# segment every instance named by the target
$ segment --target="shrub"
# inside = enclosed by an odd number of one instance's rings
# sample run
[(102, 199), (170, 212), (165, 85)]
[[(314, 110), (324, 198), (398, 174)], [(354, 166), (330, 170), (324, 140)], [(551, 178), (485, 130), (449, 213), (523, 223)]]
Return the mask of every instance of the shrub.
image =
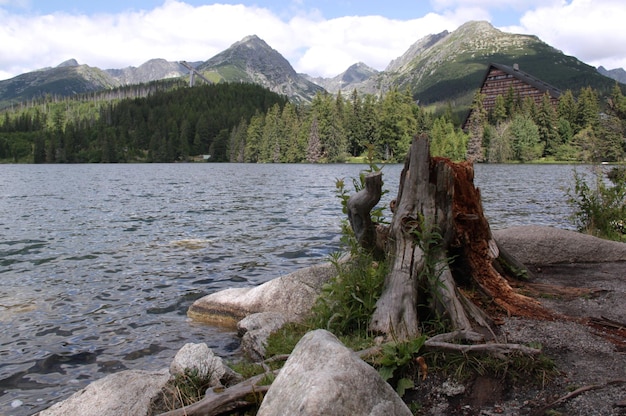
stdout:
[(590, 185), (587, 181), (587, 177), (576, 171), (574, 173), (575, 187), (568, 190), (569, 202), (574, 208), (573, 220), (580, 231), (603, 238), (619, 241), (624, 241), (626, 237), (626, 167), (614, 168), (607, 174), (602, 166), (595, 166), (592, 172)]

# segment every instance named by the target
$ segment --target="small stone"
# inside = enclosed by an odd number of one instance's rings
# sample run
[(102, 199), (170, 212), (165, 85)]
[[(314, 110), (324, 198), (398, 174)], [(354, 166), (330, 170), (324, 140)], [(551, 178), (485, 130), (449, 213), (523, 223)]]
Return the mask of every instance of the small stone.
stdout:
[(442, 384), (441, 389), (442, 393), (447, 396), (450, 397), (456, 396), (465, 393), (465, 387), (463, 384), (457, 383), (450, 381), (446, 381)]

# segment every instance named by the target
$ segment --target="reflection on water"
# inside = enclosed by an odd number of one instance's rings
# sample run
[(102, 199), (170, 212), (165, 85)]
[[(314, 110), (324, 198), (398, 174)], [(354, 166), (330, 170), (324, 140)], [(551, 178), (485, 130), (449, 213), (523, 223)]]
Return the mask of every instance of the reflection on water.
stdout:
[[(232, 333), (187, 320), (185, 311), (195, 299), (223, 288), (256, 285), (272, 278), (321, 261), (338, 248), (341, 207), (335, 196), (335, 179), (357, 177), (362, 165), (323, 165), (147, 164), (137, 165), (0, 165), (0, 325), (0, 414), (29, 415), (66, 396), (107, 373), (128, 369), (158, 369), (168, 366), (175, 353), (187, 342), (205, 342), (223, 356), (237, 354), (238, 342)], [(480, 165), (476, 167), (476, 184), (481, 188), (486, 213), (493, 228), (522, 224), (540, 224), (571, 228), (563, 186), (572, 181), (571, 166)], [(383, 168), (388, 200), (396, 193), (401, 165), (391, 165)]]

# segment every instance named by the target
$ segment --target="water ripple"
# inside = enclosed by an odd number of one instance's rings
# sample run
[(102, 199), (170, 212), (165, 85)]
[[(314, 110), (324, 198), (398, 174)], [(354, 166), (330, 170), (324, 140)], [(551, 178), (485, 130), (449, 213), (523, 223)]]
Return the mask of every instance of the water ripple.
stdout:
[[(341, 207), (335, 196), (335, 180), (356, 178), (363, 165), (315, 165), (147, 164), (135, 165), (0, 165), (0, 325), (0, 413), (21, 416), (34, 413), (108, 373), (128, 369), (159, 369), (168, 366), (175, 353), (187, 342), (205, 342), (224, 357), (237, 353), (238, 341), (234, 333), (188, 321), (185, 311), (196, 298), (225, 288), (255, 285), (322, 260), (339, 247)], [(477, 165), (476, 184), (481, 187), (485, 211), (494, 229), (521, 224), (538, 224), (571, 227), (564, 191), (558, 188), (571, 182), (571, 166)], [(401, 165), (384, 166), (385, 188), (392, 190), (383, 200), (386, 205), (397, 190)]]

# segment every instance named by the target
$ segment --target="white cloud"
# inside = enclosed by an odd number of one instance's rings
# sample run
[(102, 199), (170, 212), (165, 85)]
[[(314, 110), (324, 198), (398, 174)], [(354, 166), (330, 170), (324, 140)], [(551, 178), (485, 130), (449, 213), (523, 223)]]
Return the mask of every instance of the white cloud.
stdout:
[(439, 33), (445, 30), (454, 30), (468, 19), (485, 17), (472, 11), (465, 10), (460, 13), (442, 15), (430, 13), (421, 18), (403, 21), (390, 19), (379, 16), (351, 16), (319, 21), (295, 18), (290, 21), (291, 30), (297, 37), (300, 47), (304, 48), (302, 55), (290, 61), (299, 72), (329, 77), (337, 75), (354, 63), (362, 62), (378, 70), (384, 69), (391, 61), (406, 52), (411, 45), (427, 35)]
[(7, 77), (46, 66), (54, 66), (67, 59), (74, 58), (82, 63), (103, 68), (120, 68), (132, 65), (137, 66), (152, 58), (195, 61), (208, 59), (248, 35), (256, 34), (289, 60), (296, 70), (314, 75), (335, 76), (354, 63), (361, 61), (380, 70), (407, 50), (410, 45), (426, 35), (447, 29), (453, 30), (472, 16), (467, 14), (429, 14), (419, 19), (400, 21), (377, 16), (345, 17), (327, 20), (316, 10), (298, 11), (296, 16), (286, 21), (264, 8), (235, 5), (216, 4), (194, 7), (180, 1), (168, 0), (161, 6), (149, 11), (130, 11), (119, 14), (78, 15), (59, 12), (47, 15), (12, 15), (0, 9), (0, 45), (0, 76)]
[(435, 11), (440, 11), (461, 8), (480, 8), (484, 10), (503, 9), (509, 9), (521, 11), (530, 9), (530, 8), (538, 6), (545, 6), (563, 3), (563, 0), (509, 0), (505, 1), (483, 0), (431, 0), (430, 3)]
[(526, 12), (520, 19), (520, 26), (505, 28), (511, 31), (537, 35), (543, 41), (561, 50), (565, 53), (576, 57), (593, 66), (598, 66), (602, 65), (609, 69), (620, 67), (626, 68), (626, 32), (623, 28), (626, 17), (626, 9), (622, 0), (572, 0), (568, 2), (561, 1), (554, 5), (546, 7), (538, 7), (531, 11)]
[[(278, 15), (265, 8), (251, 6), (215, 4), (194, 7), (179, 0), (168, 0), (152, 10), (132, 10), (117, 14), (80, 15), (60, 12), (46, 15), (13, 14), (0, 7), (0, 80), (46, 66), (53, 66), (73, 57), (82, 63), (103, 68), (121, 68), (132, 65), (137, 66), (152, 58), (195, 61), (206, 60), (248, 35), (256, 34), (284, 56), (297, 71), (316, 76), (334, 76), (360, 61), (381, 71), (390, 61), (400, 56), (415, 42), (427, 35), (453, 29), (470, 20), (491, 20), (491, 13), (497, 13), (503, 6), (491, 0), (432, 0), (431, 4), (436, 11), (415, 19), (396, 20), (378, 16), (354, 16), (325, 19), (318, 9), (301, 9), (302, 2), (290, 2), (290, 17)], [(500, 29), (513, 32), (536, 34), (544, 41), (592, 65), (603, 65), (608, 68), (626, 67), (626, 31), (620, 30), (626, 19), (626, 9), (619, 0), (514, 0), (505, 4), (508, 10), (527, 9), (517, 26)], [(27, 0), (0, 0), (0, 6), (8, 4), (28, 4)]]
[(0, 45), (0, 70), (7, 74), (16, 74), (42, 67), (56, 65), (69, 58), (75, 58), (81, 63), (104, 68), (120, 68), (131, 65), (137, 66), (152, 58), (162, 58), (170, 60), (206, 60), (247, 35), (256, 34), (270, 42), (284, 36), (288, 25), (265, 9), (235, 5), (214, 5), (195, 7), (176, 1), (167, 1), (161, 6), (149, 11), (134, 11), (115, 15), (103, 14), (90, 16), (61, 13), (31, 16), (11, 15), (0, 9)]

